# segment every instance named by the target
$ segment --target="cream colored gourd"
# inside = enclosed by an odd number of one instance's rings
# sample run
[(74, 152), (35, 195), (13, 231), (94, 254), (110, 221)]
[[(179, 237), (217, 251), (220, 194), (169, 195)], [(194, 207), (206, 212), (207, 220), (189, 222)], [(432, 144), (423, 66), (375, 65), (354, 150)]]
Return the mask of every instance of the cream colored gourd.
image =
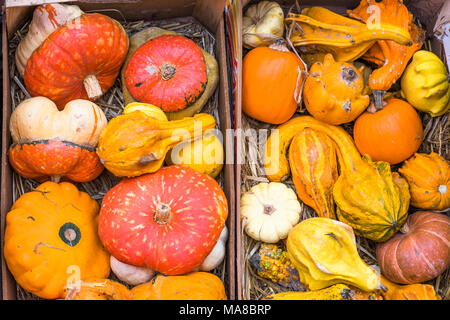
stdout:
[(283, 36), (284, 26), (284, 15), (283, 11), (278, 3), (273, 1), (262, 1), (252, 5), (246, 10), (242, 23), (243, 31), (243, 43), (245, 48), (253, 48), (261, 46), (266, 46), (272, 43), (274, 40)]
[(228, 238), (228, 229), (226, 225), (225, 225), (222, 231), (216, 244), (212, 250), (209, 254), (205, 259), (198, 269), (201, 271), (210, 271), (214, 269), (221, 264), (224, 259), (226, 251), (225, 245)]
[(13, 141), (22, 143), (35, 141), (38, 134), (39, 140), (45, 140), (58, 139), (64, 141), (69, 141), (74, 144), (89, 147), (96, 147), (99, 139), (100, 133), (107, 124), (107, 119), (101, 108), (91, 101), (81, 99), (73, 100), (66, 104), (63, 111), (59, 111), (57, 107), (50, 99), (43, 97), (34, 97), (23, 101), (14, 111), (11, 116), (10, 123), (10, 130)]
[(379, 275), (359, 257), (356, 245), (355, 238), (352, 228), (348, 225), (339, 221), (322, 217), (305, 219), (290, 230), (286, 245), (289, 258), (298, 270), (301, 282), (305, 284), (310, 290), (319, 290), (335, 284), (341, 283), (355, 286), (365, 291), (373, 291), (380, 287), (380, 282)]
[(263, 182), (253, 187), (242, 196), (240, 202), (240, 212), (245, 231), (251, 238), (268, 243), (275, 243), (282, 239), (285, 239), (292, 227), (298, 223), (301, 211), (301, 206), (294, 191), (282, 183), (276, 182), (267, 183)]
[(32, 54), (48, 37), (52, 33), (61, 26), (64, 25), (82, 15), (83, 13), (79, 7), (75, 5), (68, 5), (55, 3), (37, 7), (33, 14), (33, 18), (30, 24), (29, 31), (19, 44), (15, 56), (16, 66), (23, 77), (25, 69), (28, 60)]
[(139, 267), (124, 263), (120, 261), (111, 255), (110, 258), (110, 265), (111, 269), (118, 279), (130, 285), (137, 285), (148, 282), (155, 276), (156, 272), (149, 268), (143, 267)]

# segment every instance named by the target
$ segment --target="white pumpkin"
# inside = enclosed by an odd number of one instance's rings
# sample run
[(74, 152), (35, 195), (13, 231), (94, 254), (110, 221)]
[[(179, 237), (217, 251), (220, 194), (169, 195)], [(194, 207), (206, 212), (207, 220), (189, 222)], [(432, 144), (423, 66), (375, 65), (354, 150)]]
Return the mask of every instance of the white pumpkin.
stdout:
[(284, 28), (284, 14), (282, 9), (278, 3), (273, 1), (262, 1), (252, 5), (247, 9), (243, 18), (243, 46), (249, 49), (261, 46), (269, 46), (274, 40), (283, 36)]
[(137, 285), (148, 282), (153, 278), (156, 273), (154, 270), (147, 268), (143, 267), (139, 267), (123, 263), (115, 258), (111, 254), (110, 259), (110, 265), (111, 269), (118, 279), (130, 285)]
[(268, 243), (275, 243), (286, 238), (291, 228), (299, 222), (301, 211), (301, 205), (294, 190), (279, 182), (273, 182), (267, 183), (263, 182), (253, 187), (247, 192), (242, 195), (240, 202), (240, 213), (245, 232), (252, 238), (256, 240)]
[(228, 237), (228, 230), (226, 224), (222, 231), (216, 244), (212, 250), (197, 270), (204, 271), (210, 271), (214, 269), (221, 264), (224, 259), (226, 251), (226, 244)]

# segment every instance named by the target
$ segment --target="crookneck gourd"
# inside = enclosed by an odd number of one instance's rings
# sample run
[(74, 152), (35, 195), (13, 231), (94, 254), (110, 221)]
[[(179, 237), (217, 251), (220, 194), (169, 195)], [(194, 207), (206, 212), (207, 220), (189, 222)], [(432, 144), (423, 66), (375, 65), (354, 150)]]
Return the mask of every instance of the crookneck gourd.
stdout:
[(181, 120), (166, 121), (162, 120), (158, 120), (141, 111), (136, 111), (121, 115), (112, 119), (101, 133), (97, 150), (98, 155), (106, 168), (116, 176), (125, 176), (129, 177), (136, 176), (157, 171), (163, 164), (167, 152), (174, 146), (180, 142), (185, 141), (193, 141), (201, 137), (204, 131), (214, 128), (215, 122), (213, 116), (206, 114), (198, 114), (193, 117), (188, 117)]
[(293, 138), (292, 142), (289, 149), (289, 162), (292, 174), (292, 179), (295, 186), (296, 193), (303, 202), (314, 209), (318, 216), (331, 218), (335, 218), (335, 207), (332, 192), (334, 184), (338, 177), (338, 168), (336, 154), (336, 149), (331, 139), (324, 133), (307, 128), (303, 130)]
[(401, 226), (405, 222), (410, 199), (408, 183), (395, 172), (391, 172), (390, 165), (386, 162), (374, 162), (367, 156), (361, 157), (350, 135), (343, 128), (323, 123), (309, 116), (300, 116), (290, 120), (279, 127), (267, 140), (265, 153), (264, 164), (267, 176), (272, 181), (279, 181), (290, 172), (286, 154), (288, 148), (294, 136), (305, 128), (310, 128), (327, 134), (333, 141), (337, 147), (338, 162), (340, 167), (340, 175), (333, 187), (333, 197), (337, 207), (337, 215), (338, 219), (348, 224), (355, 229), (357, 234), (375, 241), (387, 241)]
[(377, 65), (378, 69), (374, 70), (369, 79), (369, 86), (373, 91), (377, 106), (381, 106), (384, 94), (401, 76), (413, 54), (420, 49), (425, 39), (425, 31), (413, 23), (413, 15), (408, 11), (407, 7), (403, 4), (403, 0), (385, 0), (381, 1), (369, 0), (362, 0), (357, 8), (347, 11), (349, 16), (373, 25), (373, 15), (375, 11), (374, 6), (377, 6), (379, 12), (378, 17), (382, 25), (388, 23), (392, 24), (398, 27), (401, 32), (408, 32), (411, 37), (411, 42), (407, 44), (395, 42), (390, 39), (382, 40), (377, 41), (362, 57), (364, 59)]
[(332, 53), (336, 61), (343, 61), (348, 62), (353, 61), (361, 56), (374, 44), (376, 40), (391, 40), (403, 44), (407, 44), (411, 39), (407, 29), (405, 30), (389, 22), (369, 26), (359, 21), (342, 16), (322, 7), (303, 8), (301, 14), (289, 13), (285, 21), (288, 25), (287, 30), (290, 40), (298, 49), (301, 53), (312, 54), (327, 52)]
[(308, 112), (317, 119), (327, 123), (337, 125), (353, 121), (356, 118), (366, 109), (369, 104), (370, 100), (368, 95), (364, 94), (365, 86), (363, 74), (363, 68), (358, 69), (350, 63), (336, 62), (331, 54), (326, 54), (323, 61), (314, 63), (310, 69), (309, 74), (305, 82), (303, 90), (303, 99)]
[(356, 245), (355, 236), (351, 227), (339, 221), (327, 218), (319, 217), (304, 220), (295, 226), (289, 233), (286, 244), (289, 258), (298, 270), (301, 282), (307, 286), (310, 290), (317, 290), (341, 283), (355, 286), (365, 291), (374, 291), (381, 286), (379, 276), (375, 270), (367, 265), (359, 256)]

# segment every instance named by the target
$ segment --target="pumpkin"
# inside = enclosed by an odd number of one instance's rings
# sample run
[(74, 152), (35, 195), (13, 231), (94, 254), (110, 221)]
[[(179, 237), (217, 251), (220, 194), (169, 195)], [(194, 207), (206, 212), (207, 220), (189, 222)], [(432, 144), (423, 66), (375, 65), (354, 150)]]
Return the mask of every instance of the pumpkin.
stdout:
[(362, 22), (335, 13), (323, 7), (302, 8), (301, 14), (290, 12), (285, 20), (287, 32), (290, 42), (296, 47), (300, 54), (316, 54), (331, 53), (338, 62), (350, 62), (355, 60), (362, 56), (377, 40), (391, 40), (403, 44), (408, 44), (411, 39), (411, 37), (407, 30), (401, 28), (389, 21), (383, 21), (383, 23), (368, 25)]
[(326, 124), (308, 116), (300, 116), (290, 120), (277, 128), (268, 138), (265, 147), (264, 167), (268, 178), (272, 181), (278, 181), (289, 174), (289, 166), (286, 156), (287, 150), (296, 134), (307, 128), (327, 134), (333, 141), (336, 146), (340, 174), (333, 188), (333, 198), (337, 208), (336, 214), (338, 219), (350, 225), (355, 231), (357, 235), (363, 236), (374, 241), (383, 242), (390, 238), (403, 224), (406, 220), (410, 197), (407, 182), (395, 172), (391, 172), (389, 164), (385, 162), (374, 162), (367, 156), (361, 157), (350, 135), (340, 127)]
[(148, 282), (152, 279), (155, 274), (155, 271), (149, 268), (141, 267), (137, 267), (132, 265), (126, 264), (118, 260), (114, 256), (110, 256), (110, 265), (112, 272), (116, 275), (118, 279), (130, 285), (137, 285)]
[(228, 214), (227, 200), (219, 185), (213, 178), (187, 167), (175, 165), (162, 168), (155, 173), (134, 178), (124, 179), (106, 193), (103, 199), (100, 212), (98, 232), (101, 240), (105, 247), (115, 258), (124, 263), (140, 267), (146, 267), (167, 275), (177, 275), (187, 273), (200, 266), (211, 251), (218, 240)]
[[(189, 39), (185, 38), (183, 39), (189, 43), (189, 47), (195, 52), (201, 51), (206, 68), (207, 79), (204, 83), (206, 86), (200, 96), (199, 94), (194, 101), (193, 97), (189, 97), (191, 104), (178, 111), (169, 111), (165, 109), (168, 120), (179, 120), (186, 117), (190, 117), (199, 112), (213, 94), (218, 85), (219, 79), (218, 63), (214, 56), (210, 54), (200, 47), (195, 47)], [(121, 72), (121, 75), (123, 94), (125, 104), (128, 104), (132, 102), (137, 102), (136, 100), (128, 89), (126, 83), (125, 73), (128, 68), (128, 64), (135, 55), (136, 51), (148, 42), (162, 36), (182, 36), (175, 32), (155, 27), (151, 27), (134, 34), (130, 39), (130, 48)], [(178, 82), (179, 76), (185, 74), (179, 72), (177, 76), (173, 78), (168, 82), (160, 79), (163, 83), (169, 82), (173, 85)], [(180, 98), (186, 94), (182, 91), (170, 93)], [(184, 80), (182, 80), (181, 85), (184, 85)], [(149, 102), (160, 107), (162, 106)], [(163, 53), (158, 51), (158, 55)], [(140, 73), (145, 72), (141, 69)], [(146, 102), (142, 100), (141, 102)], [(186, 103), (181, 102), (186, 105)]]
[(316, 217), (303, 220), (290, 230), (286, 245), (289, 257), (292, 262), (298, 270), (301, 282), (307, 286), (309, 290), (317, 290), (325, 288), (338, 283), (353, 285), (365, 291), (375, 291), (379, 286), (379, 277), (375, 271), (370, 267), (359, 257), (356, 245), (355, 236), (351, 227), (341, 222), (332, 219), (320, 217)]
[(240, 215), (243, 222), (242, 224), (247, 235), (254, 239), (268, 243), (275, 243), (282, 239), (286, 238), (291, 228), (299, 222), (301, 210), (301, 206), (294, 191), (285, 185), (277, 182), (267, 183), (263, 182), (256, 185), (242, 195), (240, 202)]
[(257, 120), (273, 124), (279, 124), (288, 120), (295, 112), (301, 96), (301, 89), (304, 79), (305, 67), (301, 59), (297, 57), (295, 53), (289, 51), (284, 40), (280, 39), (268, 47), (262, 47), (254, 48), (244, 56), (242, 69), (242, 109), (245, 114)]
[(166, 164), (171, 165), (177, 164), (187, 166), (198, 171), (209, 175), (214, 178), (216, 178), (222, 170), (224, 162), (224, 149), (219, 135), (214, 132), (216, 130), (208, 130), (198, 139), (192, 142), (182, 142), (172, 148), (167, 154), (165, 160)]
[(409, 216), (407, 221), (400, 231), (387, 242), (378, 244), (376, 250), (376, 254), (382, 274), (389, 280), (396, 283), (405, 284), (410, 284), (424, 282), (435, 278), (445, 271), (450, 265), (450, 218), (446, 215), (432, 212), (420, 211)]
[(326, 54), (323, 61), (313, 64), (306, 79), (303, 91), (303, 99), (308, 112), (317, 119), (327, 123), (337, 125), (353, 121), (364, 111), (369, 104), (369, 96), (363, 93), (365, 87), (363, 75), (361, 70), (356, 69), (353, 65), (348, 63), (336, 62), (331, 54)]
[(129, 289), (121, 283), (107, 279), (97, 278), (89, 278), (82, 281), (76, 286), (66, 289), (66, 295), (65, 300), (131, 300), (132, 297)]
[(435, 291), (432, 285), (426, 284), (399, 285), (391, 282), (381, 275), (381, 282), (385, 287), (386, 290), (382, 290), (381, 293), (385, 300), (440, 300), (442, 299)]
[(97, 153), (107, 170), (117, 176), (124, 176), (131, 177), (154, 172), (158, 170), (162, 166), (167, 153), (174, 146), (183, 141), (193, 141), (205, 131), (215, 127), (215, 121), (212, 115), (206, 114), (197, 114), (193, 117), (170, 121), (158, 120), (142, 111), (136, 111), (129, 113), (120, 115), (110, 120), (108, 124), (101, 133), (98, 144)]
[(411, 63), (406, 68), (401, 79), (401, 94), (411, 105), (417, 109), (428, 113), (433, 117), (439, 116), (445, 114), (450, 108), (450, 83), (447, 77), (447, 68), (439, 57), (430, 51), (420, 50), (414, 53)]
[(242, 24), (242, 36), (243, 46), (249, 49), (257, 47), (270, 45), (274, 40), (282, 37), (284, 30), (284, 14), (282, 9), (278, 3), (274, 1), (262, 1), (249, 6), (243, 17)]
[(225, 257), (226, 249), (226, 244), (228, 237), (228, 229), (226, 225), (225, 225), (222, 230), (218, 239), (214, 247), (202, 263), (198, 269), (198, 270), (203, 271), (210, 271), (214, 269), (220, 265), (223, 261)]
[(165, 113), (159, 108), (153, 105), (149, 104), (134, 102), (127, 104), (123, 111), (123, 114), (127, 114), (131, 113), (135, 111), (139, 111), (143, 112), (150, 117), (163, 121), (168, 121), (168, 119)]
[(97, 13), (83, 13), (78, 7), (56, 4), (45, 4), (35, 9), (29, 31), (26, 36), (21, 42), (16, 52), (16, 60), (19, 70), (23, 76), (26, 88), (31, 96), (44, 96), (52, 100), (61, 110), (68, 101), (76, 99), (84, 99), (95, 100), (105, 93), (114, 83), (126, 56), (129, 44), (128, 37), (120, 23), (104, 15)]
[(256, 270), (257, 275), (263, 278), (268, 279), (275, 283), (291, 290), (300, 291), (305, 290), (304, 286), (300, 283), (298, 271), (289, 259), (287, 251), (278, 244), (271, 244), (261, 243), (257, 252), (250, 256), (249, 261), (250, 265)]
[(411, 157), (419, 148), (423, 140), (423, 128), (421, 120), (414, 108), (404, 100), (394, 98), (390, 98), (385, 103), (384, 107), (380, 110), (374, 112), (370, 111), (364, 112), (360, 117), (356, 119), (353, 130), (353, 134), (356, 146), (362, 155), (367, 154), (375, 161), (384, 161), (393, 164), (397, 164)]
[(311, 291), (299, 292), (293, 291), (281, 292), (269, 295), (263, 298), (263, 300), (383, 300), (378, 294), (374, 293), (366, 293), (361, 291), (356, 288), (353, 288), (344, 284), (336, 284), (327, 288)]
[(135, 287), (131, 290), (132, 294), (133, 300), (227, 300), (224, 286), (219, 277), (211, 273), (205, 272), (193, 272), (185, 275), (171, 276), (157, 275), (152, 281)]
[(107, 278), (110, 272), (108, 252), (103, 248), (97, 234), (97, 222), (99, 206), (95, 200), (91, 199), (87, 193), (81, 192), (72, 184), (67, 182), (57, 183), (48, 181), (42, 184), (32, 191), (24, 194), (16, 201), (6, 216), (6, 224), (3, 252), (8, 268), (18, 284), (26, 290), (42, 298), (48, 299), (65, 298), (64, 288), (68, 279), (77, 275), (82, 278), (94, 277)]
[(334, 184), (338, 177), (338, 170), (335, 147), (332, 141), (326, 134), (306, 128), (296, 135), (291, 142), (289, 150), (289, 162), (291, 170), (292, 179), (298, 196), (303, 202), (314, 209), (318, 216), (331, 218), (335, 218), (335, 210), (332, 192)]
[(417, 153), (412, 157), (404, 162), (403, 166), (397, 171), (408, 181), (411, 197), (411, 205), (418, 208), (433, 210), (444, 210), (450, 208), (450, 163), (441, 156), (433, 152), (429, 154)]
[(14, 110), (10, 119), (10, 129), (13, 142), (9, 149), (9, 161), (16, 172), (27, 178), (41, 180), (49, 177), (54, 181), (58, 181), (63, 176), (70, 180), (78, 182), (85, 182), (93, 180), (103, 171), (103, 167), (95, 151), (101, 131), (107, 125), (107, 120), (102, 110), (92, 102), (80, 99), (73, 100), (66, 105), (63, 111), (59, 111), (52, 101), (44, 97), (34, 97), (22, 101)]
[(413, 23), (413, 15), (408, 11), (407, 7), (403, 4), (403, 0), (384, 0), (380, 1), (366, 0), (362, 0), (357, 8), (353, 10), (347, 10), (349, 17), (361, 20), (369, 24), (369, 22), (371, 27), (375, 25), (373, 16), (375, 11), (372, 6), (377, 6), (378, 18), (378, 24), (384, 24), (389, 23), (396, 26), (405, 32), (409, 33), (411, 37), (411, 43), (407, 44), (386, 40), (378, 40), (361, 58), (376, 64), (379, 68), (372, 72), (369, 78), (369, 86), (374, 94), (377, 107), (381, 107), (384, 94), (401, 76), (413, 54), (420, 49), (425, 39), (425, 31)]

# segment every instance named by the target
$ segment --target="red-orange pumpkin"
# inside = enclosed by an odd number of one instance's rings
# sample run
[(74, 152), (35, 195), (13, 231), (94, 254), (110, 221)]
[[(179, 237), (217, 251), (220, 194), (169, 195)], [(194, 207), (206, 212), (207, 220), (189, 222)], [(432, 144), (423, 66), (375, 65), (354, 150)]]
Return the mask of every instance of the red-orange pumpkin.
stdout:
[[(39, 47), (29, 57), (24, 73), (25, 86), (32, 96), (44, 96), (55, 102), (60, 110), (68, 102), (75, 99), (85, 99), (94, 100), (103, 94), (114, 84), (128, 50), (129, 44), (126, 32), (118, 22), (104, 15), (96, 13), (86, 13), (59, 27), (45, 39)], [(53, 6), (47, 5), (44, 9), (51, 10)], [(50, 11), (49, 18), (53, 15)]]
[(139, 47), (134, 53), (126, 65), (125, 74), (125, 84), (129, 92), (134, 99), (138, 101), (155, 105), (161, 108), (165, 111), (170, 112), (181, 110), (195, 103), (205, 90), (207, 82), (207, 68), (204, 56), (200, 48), (191, 40), (185, 37), (178, 35), (163, 35), (148, 41)]
[(402, 284), (410, 284), (424, 282), (435, 278), (447, 269), (450, 265), (450, 219), (447, 215), (433, 212), (419, 211), (409, 216), (400, 233), (398, 233), (387, 242), (378, 244), (376, 251), (377, 260), (379, 264), (382, 274), (391, 281)]
[(227, 200), (222, 190), (215, 180), (207, 175), (196, 171), (188, 167), (175, 165), (161, 168), (158, 172), (134, 178), (125, 179), (120, 182), (107, 193), (103, 199), (99, 219), (99, 236), (105, 247), (116, 259), (125, 263), (142, 267), (147, 267), (167, 275), (180, 275), (192, 271), (200, 265), (213, 248), (218, 240), (228, 214)]

